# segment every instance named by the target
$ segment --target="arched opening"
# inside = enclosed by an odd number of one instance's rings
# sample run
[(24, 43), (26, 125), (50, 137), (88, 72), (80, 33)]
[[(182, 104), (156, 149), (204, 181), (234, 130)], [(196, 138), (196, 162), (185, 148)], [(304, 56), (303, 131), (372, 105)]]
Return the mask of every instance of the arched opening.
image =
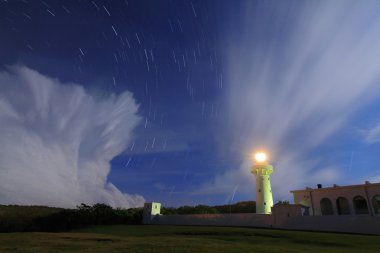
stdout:
[(309, 203), (304, 199), (297, 204), (301, 205), (301, 212), (303, 216), (309, 216), (310, 214), (310, 210)]
[(310, 208), (309, 206), (305, 206), (301, 205), (301, 212), (302, 216), (310, 216)]
[(337, 209), (339, 215), (348, 215), (350, 214), (350, 210), (349, 203), (347, 199), (343, 197), (339, 197), (336, 201)]
[(374, 213), (376, 214), (380, 214), (380, 195), (375, 195), (372, 199), (372, 204), (374, 209)]
[(332, 203), (330, 199), (326, 198), (322, 198), (320, 202), (321, 212), (322, 215), (332, 215), (334, 214), (333, 209)]
[(355, 214), (368, 214), (369, 212), (367, 202), (364, 197), (360, 196), (355, 196), (353, 200), (355, 212)]

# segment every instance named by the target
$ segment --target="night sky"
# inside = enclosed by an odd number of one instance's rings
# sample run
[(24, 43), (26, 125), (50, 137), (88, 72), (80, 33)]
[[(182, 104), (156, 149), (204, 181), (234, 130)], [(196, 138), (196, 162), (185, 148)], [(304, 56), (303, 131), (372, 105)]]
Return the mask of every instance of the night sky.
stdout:
[(92, 203), (103, 202), (116, 206), (139, 206), (145, 201), (157, 201), (166, 206), (205, 204), (213, 205), (255, 199), (255, 183), (250, 171), (252, 152), (261, 148), (268, 152), (275, 169), (272, 178), (274, 201), (292, 199), (289, 191), (321, 183), (326, 186), (336, 183), (341, 185), (380, 181), (380, 99), (380, 2), (376, 1), (180, 1), (153, 0), (119, 1), (64, 1), (0, 0), (0, 166), (0, 204), (42, 204), (56, 206), (74, 206), (82, 202)]

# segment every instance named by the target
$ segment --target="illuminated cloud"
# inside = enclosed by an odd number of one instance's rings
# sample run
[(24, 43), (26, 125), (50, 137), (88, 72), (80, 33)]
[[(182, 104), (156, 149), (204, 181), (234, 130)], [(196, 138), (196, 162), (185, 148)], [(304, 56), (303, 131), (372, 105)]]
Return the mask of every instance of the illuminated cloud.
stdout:
[[(242, 23), (247, 25), (234, 29), (239, 31), (238, 35), (229, 35), (227, 40), (229, 47), (225, 62), (229, 62), (225, 79), (224, 103), (226, 106), (221, 110), (226, 112), (219, 138), (222, 155), (232, 154), (245, 160), (239, 168), (233, 168), (218, 175), (210, 182), (202, 187), (198, 192), (231, 192), (237, 184), (240, 191), (252, 192), (254, 185), (254, 177), (249, 174), (251, 151), (263, 147), (271, 151), (275, 168), (272, 178), (273, 190), (278, 197), (289, 196), (289, 190), (311, 186), (320, 183), (331, 183), (339, 178), (340, 169), (332, 165), (327, 167), (319, 162), (324, 158), (313, 155), (313, 151), (341, 130), (353, 115), (376, 98), (380, 76), (380, 38), (378, 27), (380, 26), (379, 3), (375, 1), (363, 3), (355, 1), (324, 1), (299, 3), (293, 5), (276, 3), (275, 7), (269, 3), (246, 3), (241, 11)], [(380, 128), (376, 127), (367, 136), (368, 141), (378, 140)]]
[(113, 94), (106, 98), (96, 98), (87, 93), (81, 85), (69, 83), (62, 84), (59, 80), (48, 77), (26, 67), (16, 66), (0, 74), (0, 204), (7, 204), (50, 205), (48, 206), (74, 207), (81, 203), (92, 204), (100, 202), (123, 208), (143, 205), (144, 200), (143, 196), (123, 193), (107, 180), (110, 169), (110, 160), (123, 151), (129, 142), (133, 130), (140, 120), (137, 114), (138, 107), (130, 92), (124, 92), (118, 95)]

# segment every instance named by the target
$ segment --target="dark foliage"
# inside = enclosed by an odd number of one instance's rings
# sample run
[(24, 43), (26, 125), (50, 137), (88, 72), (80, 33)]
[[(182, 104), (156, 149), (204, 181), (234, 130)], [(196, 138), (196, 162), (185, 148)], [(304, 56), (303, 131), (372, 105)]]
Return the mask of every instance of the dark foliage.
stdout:
[(284, 201), (280, 200), (274, 205), (289, 205), (290, 204), (289, 201), (285, 200)]
[[(104, 204), (96, 204), (92, 206), (82, 204), (75, 209), (69, 209), (55, 208), (40, 206), (0, 206), (0, 232), (13, 232), (36, 231), (57, 232), (70, 230), (95, 225), (139, 224), (142, 223), (143, 210), (140, 208), (120, 209), (116, 209)], [(161, 209), (161, 213), (165, 215), (176, 214), (205, 214), (228, 213), (251, 213), (255, 212), (255, 202), (251, 201), (241, 202), (229, 205), (216, 206), (198, 205), (194, 207), (190, 206), (184, 206), (176, 208), (169, 207)]]
[(198, 205), (194, 207), (190, 206), (182, 206), (177, 208), (171, 207), (163, 207), (161, 211), (161, 213), (165, 215), (182, 214), (205, 214), (228, 213), (255, 213), (256, 205), (257, 204), (253, 201), (247, 201), (243, 202), (239, 202), (234, 204), (217, 206)]
[(94, 225), (105, 225), (128, 224), (140, 224), (142, 221), (142, 208), (120, 209), (116, 209), (104, 204), (96, 204), (92, 206), (82, 204), (75, 209), (69, 209), (55, 208), (36, 206), (0, 206), (0, 232), (7, 232), (40, 231), (65, 231), (77, 228)]

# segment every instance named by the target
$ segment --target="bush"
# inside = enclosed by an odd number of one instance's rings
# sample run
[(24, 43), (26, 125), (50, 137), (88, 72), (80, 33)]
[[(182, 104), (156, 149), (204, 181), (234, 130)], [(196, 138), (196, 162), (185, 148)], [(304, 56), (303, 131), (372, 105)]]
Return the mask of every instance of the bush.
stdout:
[(177, 208), (171, 207), (164, 207), (160, 210), (163, 215), (186, 214), (206, 214), (229, 213), (255, 213), (256, 209), (256, 203), (253, 201), (246, 201), (244, 202), (240, 202), (233, 204), (228, 205), (216, 206), (198, 205), (194, 207), (190, 206), (182, 206)]
[(41, 231), (49, 231), (53, 232), (64, 231), (94, 225), (105, 225), (128, 224), (141, 224), (142, 220), (142, 208), (116, 209), (104, 204), (96, 204), (92, 206), (82, 204), (75, 209), (65, 209), (44, 207), (26, 206), (0, 206), (0, 232), (6, 232)]

